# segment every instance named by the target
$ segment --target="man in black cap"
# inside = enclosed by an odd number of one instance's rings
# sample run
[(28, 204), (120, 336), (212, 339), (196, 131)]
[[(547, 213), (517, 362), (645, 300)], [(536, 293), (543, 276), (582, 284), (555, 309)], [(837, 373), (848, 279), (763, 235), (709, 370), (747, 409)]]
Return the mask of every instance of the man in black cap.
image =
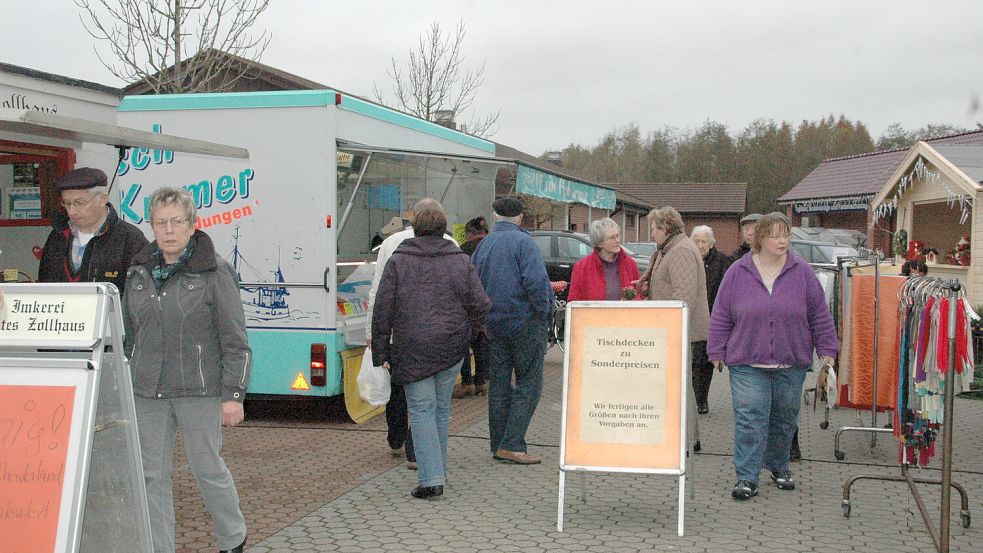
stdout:
[[(523, 465), (540, 463), (541, 459), (528, 453), (525, 435), (541, 395), (548, 319), (553, 310), (554, 298), (541, 253), (529, 233), (520, 227), (523, 204), (516, 198), (500, 198), (493, 203), (496, 222), (492, 231), (477, 247), (472, 259), (486, 293), (492, 299), (493, 307), (486, 319), (491, 341), (490, 385), (488, 391), (490, 448), (495, 459)], [(515, 387), (511, 386), (514, 373)]]
[(57, 187), (61, 194), (61, 204), (65, 211), (59, 211), (52, 216), (52, 231), (47, 239), (39, 265), (38, 282), (112, 282), (122, 294), (127, 270), (133, 256), (149, 243), (137, 227), (120, 219), (116, 211), (108, 202), (107, 175), (99, 169), (84, 167), (70, 171), (63, 176)]
[(747, 253), (751, 251), (751, 245), (754, 235), (755, 223), (763, 216), (758, 213), (751, 213), (744, 216), (740, 221), (740, 229), (742, 240), (742, 244), (731, 256), (732, 260), (735, 261), (741, 258)]

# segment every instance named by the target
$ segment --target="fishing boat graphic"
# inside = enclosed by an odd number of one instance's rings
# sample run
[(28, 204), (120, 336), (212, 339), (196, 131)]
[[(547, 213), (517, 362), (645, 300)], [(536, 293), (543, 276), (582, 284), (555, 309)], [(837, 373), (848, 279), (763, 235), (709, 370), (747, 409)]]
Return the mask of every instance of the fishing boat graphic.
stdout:
[[(239, 229), (237, 225), (233, 239), (233, 250), (228, 259), (232, 265), (240, 282), (249, 282), (251, 285), (240, 285), (240, 292), (244, 311), (247, 319), (268, 321), (290, 318), (291, 311), (285, 297), (290, 295), (286, 287), (276, 285), (285, 281), (280, 265), (279, 254), (278, 250), (278, 262), (276, 270), (272, 271), (273, 279), (269, 285), (252, 286), (256, 281), (263, 282), (260, 272), (244, 258), (238, 247)], [(242, 273), (243, 267), (249, 269), (255, 277), (244, 279)]]

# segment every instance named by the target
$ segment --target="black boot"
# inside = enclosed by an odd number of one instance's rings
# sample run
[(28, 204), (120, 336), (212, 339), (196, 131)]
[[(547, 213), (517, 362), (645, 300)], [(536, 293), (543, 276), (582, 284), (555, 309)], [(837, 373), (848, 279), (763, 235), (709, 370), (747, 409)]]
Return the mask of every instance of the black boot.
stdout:
[(234, 548), (229, 550), (220, 550), (220, 552), (218, 553), (243, 553), (245, 542), (246, 544), (246, 538), (245, 536), (241, 544)]
[(443, 495), (443, 486), (441, 485), (426, 487), (422, 486), (418, 486), (410, 493), (414, 498), (423, 499), (436, 499)]
[(798, 430), (796, 430), (791, 444), (790, 453), (790, 461), (797, 462), (802, 460), (801, 452), (798, 437)]

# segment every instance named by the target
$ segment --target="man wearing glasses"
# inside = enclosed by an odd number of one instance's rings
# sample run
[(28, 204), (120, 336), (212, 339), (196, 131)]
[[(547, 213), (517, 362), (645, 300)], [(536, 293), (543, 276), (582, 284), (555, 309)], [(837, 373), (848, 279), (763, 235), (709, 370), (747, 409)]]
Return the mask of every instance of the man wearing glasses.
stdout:
[(60, 210), (52, 216), (53, 229), (46, 242), (40, 262), (38, 282), (109, 282), (115, 284), (122, 296), (126, 274), (132, 257), (149, 242), (136, 226), (120, 219), (115, 209), (108, 202), (107, 175), (99, 169), (84, 167), (67, 172), (57, 185), (64, 213)]

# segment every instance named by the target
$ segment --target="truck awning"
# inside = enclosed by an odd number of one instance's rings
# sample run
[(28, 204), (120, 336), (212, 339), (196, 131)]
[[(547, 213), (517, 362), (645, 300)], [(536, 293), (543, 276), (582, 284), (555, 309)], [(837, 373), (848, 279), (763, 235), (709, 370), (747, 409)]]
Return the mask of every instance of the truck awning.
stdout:
[(4, 131), (33, 136), (73, 141), (97, 143), (120, 147), (146, 147), (179, 152), (239, 158), (249, 158), (248, 149), (171, 135), (154, 133), (115, 125), (56, 115), (37, 111), (0, 108), (0, 131)]
[(515, 166), (516, 170), (515, 192), (525, 194), (565, 203), (580, 203), (596, 208), (613, 210), (616, 206), (616, 190), (562, 176), (539, 168), (513, 157), (469, 156), (464, 155), (369, 146), (338, 140), (338, 148), (345, 151), (375, 152), (395, 155), (418, 156), (486, 163), (497, 163)]

